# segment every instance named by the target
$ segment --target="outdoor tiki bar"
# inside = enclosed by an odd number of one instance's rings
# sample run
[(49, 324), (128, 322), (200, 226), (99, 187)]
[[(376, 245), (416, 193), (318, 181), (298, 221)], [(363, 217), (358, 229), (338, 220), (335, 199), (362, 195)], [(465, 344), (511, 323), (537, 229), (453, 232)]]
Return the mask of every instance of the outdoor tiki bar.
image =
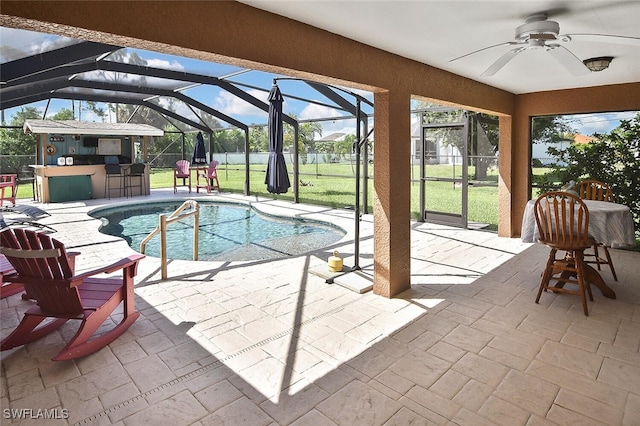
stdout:
[[(163, 136), (164, 131), (145, 124), (117, 123), (96, 123), (67, 120), (26, 120), (23, 128), (25, 133), (37, 135), (36, 152), (37, 164), (32, 165), (36, 181), (35, 192), (36, 199), (45, 203), (123, 196), (148, 195), (150, 190), (149, 179), (149, 167), (144, 161), (147, 157), (147, 147), (151, 137)], [(128, 172), (133, 164), (145, 164), (143, 173), (133, 185)], [(107, 165), (119, 165), (117, 176), (107, 176)]]

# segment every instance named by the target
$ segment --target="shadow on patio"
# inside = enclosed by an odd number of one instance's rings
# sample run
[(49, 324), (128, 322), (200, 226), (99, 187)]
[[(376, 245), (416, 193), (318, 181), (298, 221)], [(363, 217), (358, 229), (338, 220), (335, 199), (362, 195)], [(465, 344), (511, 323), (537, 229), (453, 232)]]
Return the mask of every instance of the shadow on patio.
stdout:
[[(68, 409), (69, 419), (56, 420), (62, 424), (273, 425), (295, 425), (470, 424), (631, 424), (640, 417), (640, 307), (640, 290), (637, 285), (638, 253), (612, 249), (620, 280), (615, 283), (606, 271), (601, 273), (618, 295), (617, 300), (607, 299), (595, 291), (589, 317), (584, 316), (577, 296), (543, 294), (539, 305), (533, 302), (548, 249), (488, 233), (417, 223), (412, 230), (412, 288), (393, 299), (353, 292), (307, 272), (323, 265), (334, 247), (296, 258), (250, 262), (170, 262), (168, 281), (159, 281), (159, 259), (145, 258), (136, 281), (137, 306), (143, 315), (123, 336), (96, 354), (71, 362), (55, 363), (49, 360), (76, 325), (65, 325), (59, 332), (30, 345), (2, 353), (2, 408)], [(56, 237), (83, 252), (78, 262), (81, 270), (129, 249), (122, 241), (97, 233), (97, 221), (85, 219), (92, 206), (73, 204), (52, 215), (50, 222), (58, 224)], [(2, 300), (2, 336), (7, 335), (30, 304), (16, 295)], [(364, 275), (370, 273), (372, 242), (365, 232), (361, 246)], [(348, 238), (335, 246), (348, 258), (353, 252), (353, 240)], [(291, 204), (275, 202), (278, 208), (291, 209)]]

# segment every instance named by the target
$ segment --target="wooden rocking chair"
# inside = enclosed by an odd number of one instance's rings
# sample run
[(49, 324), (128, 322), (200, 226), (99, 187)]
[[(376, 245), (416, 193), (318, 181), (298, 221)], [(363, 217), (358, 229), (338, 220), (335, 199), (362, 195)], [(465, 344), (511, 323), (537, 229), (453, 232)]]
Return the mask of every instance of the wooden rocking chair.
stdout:
[[(134, 308), (134, 278), (137, 272), (137, 265), (144, 255), (132, 255), (108, 266), (74, 276), (72, 263), (62, 243), (41, 232), (19, 228), (3, 230), (0, 234), (1, 250), (16, 272), (5, 276), (5, 280), (23, 285), (28, 295), (36, 300), (37, 304), (26, 311), (21, 322), (15, 330), (0, 343), (0, 350), (6, 350), (32, 342), (48, 334), (57, 329), (70, 319), (80, 320), (81, 324), (76, 334), (69, 342), (52, 360), (68, 360), (88, 355), (97, 351), (112, 342), (126, 331), (140, 315)], [(119, 324), (109, 331), (90, 340), (94, 334), (123, 301), (123, 317)], [(122, 277), (96, 278), (98, 274), (115, 272), (122, 269)], [(51, 321), (41, 325), (47, 318), (55, 318)]]

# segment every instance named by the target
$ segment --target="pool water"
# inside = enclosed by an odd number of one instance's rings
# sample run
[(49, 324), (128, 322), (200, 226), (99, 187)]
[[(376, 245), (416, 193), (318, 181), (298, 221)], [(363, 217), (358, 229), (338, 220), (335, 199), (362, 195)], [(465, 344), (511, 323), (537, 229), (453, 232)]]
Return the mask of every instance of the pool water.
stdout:
[[(199, 223), (198, 260), (227, 261), (241, 261), (271, 259), (298, 255), (326, 247), (340, 240), (345, 234), (344, 230), (329, 223), (297, 218), (285, 218), (263, 215), (250, 206), (240, 204), (209, 202), (198, 202), (200, 208)], [(100, 232), (125, 239), (132, 249), (139, 251), (141, 241), (158, 226), (160, 213), (168, 216), (181, 206), (182, 202), (172, 201), (129, 205), (95, 210), (88, 214), (103, 221)], [(193, 260), (193, 216), (167, 225), (167, 258), (172, 259)], [(151, 256), (160, 257), (160, 235), (158, 234), (147, 243), (145, 253)]]

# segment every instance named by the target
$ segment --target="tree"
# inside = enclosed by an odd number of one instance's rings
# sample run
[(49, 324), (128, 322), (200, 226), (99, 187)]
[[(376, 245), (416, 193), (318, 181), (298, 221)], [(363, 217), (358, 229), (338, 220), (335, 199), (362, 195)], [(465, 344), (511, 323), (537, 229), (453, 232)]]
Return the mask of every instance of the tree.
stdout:
[(463, 109), (444, 109), (439, 105), (419, 100), (416, 105), (418, 109), (427, 109), (423, 117), (425, 124), (443, 124), (443, 127), (435, 127), (430, 130), (430, 135), (435, 138), (437, 143), (447, 146), (455, 146), (459, 152), (466, 152), (469, 160), (469, 165), (475, 166), (475, 180), (487, 180), (487, 169), (495, 162), (495, 156), (498, 150), (499, 135), (498, 120), (496, 116), (477, 112), (469, 112), (466, 118), (470, 135), (465, 142), (459, 128), (446, 126), (446, 124), (464, 122)]
[[(298, 129), (298, 150), (302, 163), (306, 164), (308, 159), (306, 153), (315, 151), (315, 134), (322, 135), (322, 125), (318, 122), (308, 122), (306, 123), (299, 124)], [(295, 134), (293, 126), (285, 124), (284, 129), (283, 141), (284, 149), (289, 149), (294, 146), (294, 142)], [(289, 115), (293, 118), (298, 118), (293, 114)]]
[(226, 130), (219, 130), (213, 133), (213, 152), (245, 152), (245, 132), (238, 129), (228, 129)]
[(105, 123), (105, 118), (107, 114), (106, 109), (103, 107), (98, 106), (98, 102), (92, 101), (85, 101), (85, 105), (84, 110), (87, 111), (91, 112), (101, 119), (101, 122)]
[(61, 108), (57, 113), (53, 115), (50, 119), (55, 120), (74, 120), (74, 114), (72, 110), (67, 108)]
[(619, 126), (607, 134), (593, 134), (595, 139), (588, 143), (582, 144), (572, 144), (565, 149), (549, 148), (549, 152), (558, 160), (551, 167), (549, 174), (554, 174), (561, 182), (576, 181), (587, 179), (595, 179), (605, 182), (611, 186), (615, 194), (616, 202), (626, 205), (630, 208), (634, 217), (636, 236), (640, 231), (640, 112), (631, 120), (622, 120)]
[(10, 172), (14, 173), (23, 166), (34, 162), (32, 157), (25, 157), (30, 155), (35, 156), (36, 152), (36, 138), (31, 134), (24, 134), (23, 127), (25, 120), (30, 119), (41, 119), (41, 113), (34, 107), (25, 107), (13, 115), (9, 126), (14, 126), (14, 128), (4, 128), (0, 129), (0, 153), (3, 161), (1, 167), (2, 173)]
[(564, 142), (569, 136), (572, 140), (575, 133), (567, 120), (562, 116), (539, 116), (532, 119), (532, 130), (531, 135), (532, 143), (545, 143), (550, 144)]
[(263, 152), (268, 150), (268, 141), (267, 130), (266, 126), (255, 126), (250, 128), (249, 133), (249, 148), (251, 152)]

